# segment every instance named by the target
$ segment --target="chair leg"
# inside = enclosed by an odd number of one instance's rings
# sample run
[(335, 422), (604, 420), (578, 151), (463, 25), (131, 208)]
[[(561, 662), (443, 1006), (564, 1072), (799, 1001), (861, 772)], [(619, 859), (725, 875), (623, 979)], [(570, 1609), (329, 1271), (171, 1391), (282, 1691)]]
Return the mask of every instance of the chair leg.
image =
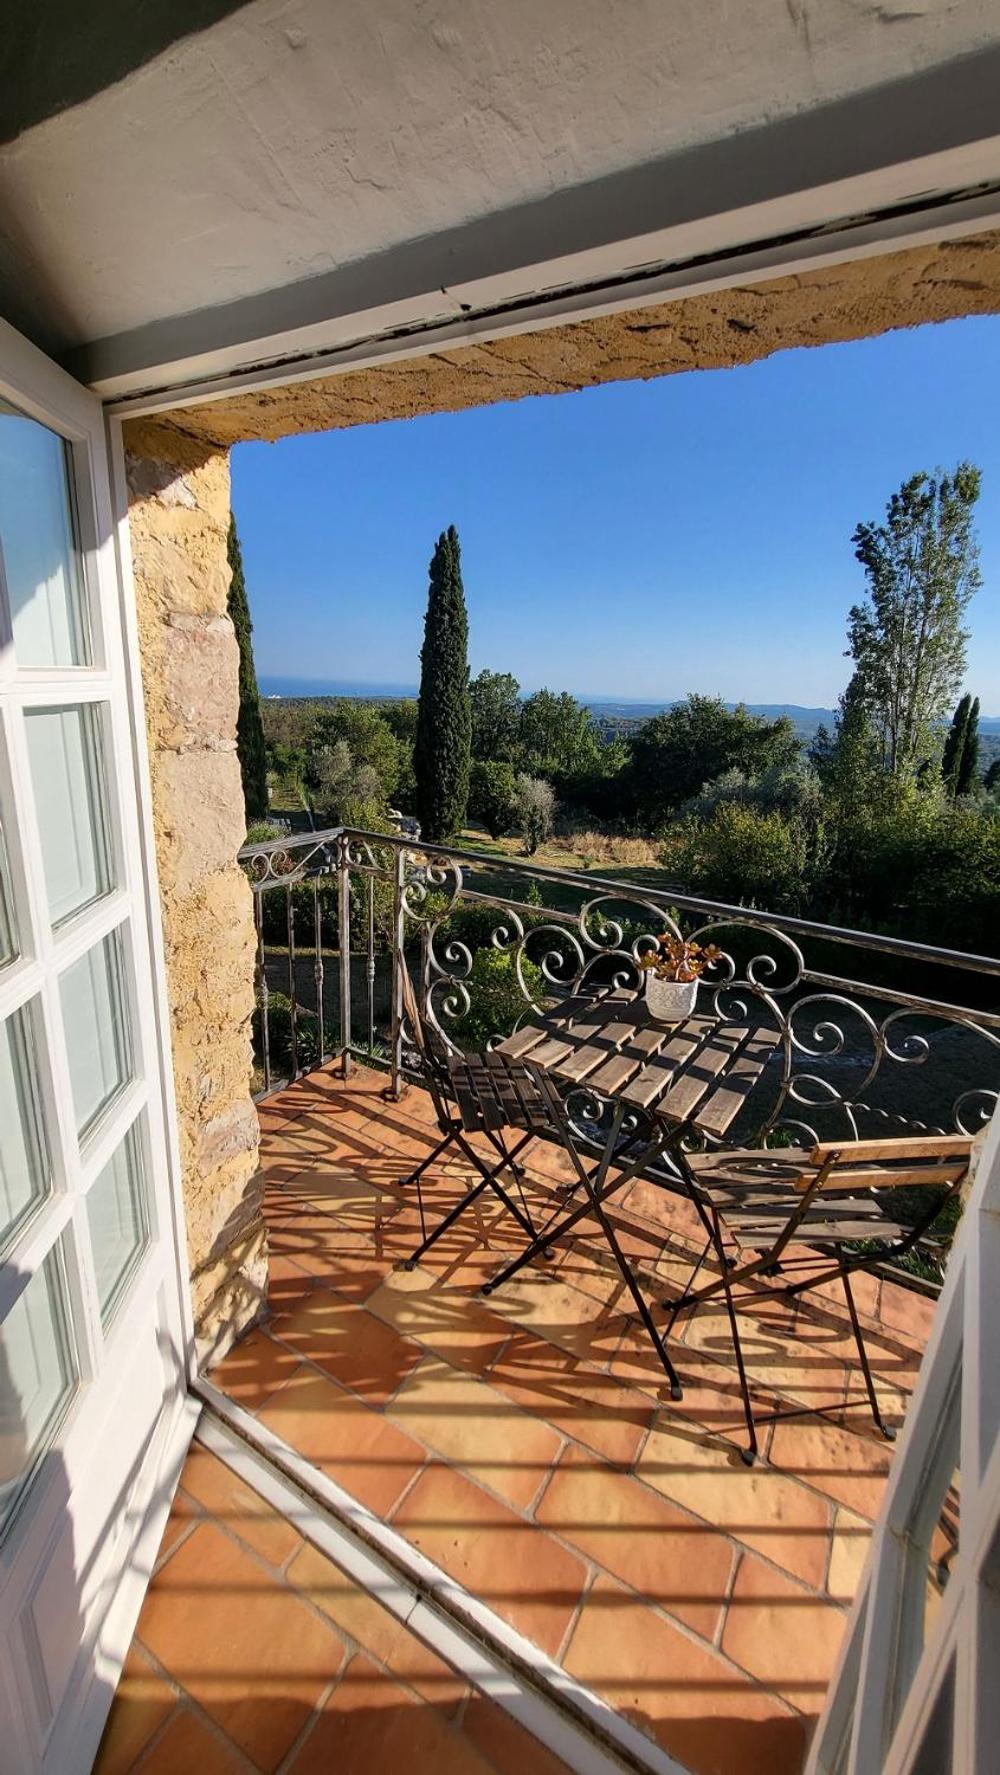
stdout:
[(748, 1434), (748, 1447), (740, 1452), (742, 1461), (748, 1465), (753, 1465), (758, 1455), (758, 1443), (751, 1399), (743, 1356), (737, 1316), (727, 1272), (724, 1288), (726, 1303)]
[(456, 1140), (457, 1136), (455, 1129), (450, 1129), (439, 1141), (431, 1153), (427, 1155), (399, 1186), (404, 1191), (415, 1184), (422, 1236), (426, 1236), (426, 1223), (421, 1183), (421, 1179), (424, 1174)]
[(896, 1437), (896, 1431), (894, 1427), (887, 1424), (882, 1415), (872, 1377), (868, 1357), (849, 1279), (849, 1270), (845, 1267), (841, 1272), (844, 1291), (874, 1422), (886, 1440), (893, 1441)]
[(468, 1208), (474, 1205), (488, 1188), (494, 1192), (530, 1238), (534, 1232), (526, 1209), (524, 1216), (499, 1182), (497, 1174), (510, 1164), (507, 1154), (493, 1169), (488, 1169), (473, 1148), (467, 1144), (459, 1130), (450, 1136), (481, 1172), (480, 1181), (472, 1187), (433, 1230), (428, 1235), (421, 1215), (421, 1230), (424, 1236), (418, 1248), (403, 1264), (404, 1269), (411, 1270), (437, 1241), (460, 1217)]

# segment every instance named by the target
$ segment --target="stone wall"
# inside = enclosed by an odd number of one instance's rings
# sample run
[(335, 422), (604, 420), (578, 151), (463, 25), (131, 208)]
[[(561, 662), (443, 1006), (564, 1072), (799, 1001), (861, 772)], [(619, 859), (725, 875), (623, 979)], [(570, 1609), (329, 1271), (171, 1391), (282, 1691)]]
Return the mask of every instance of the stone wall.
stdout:
[(230, 492), (228, 453), (185, 436), (167, 421), (136, 421), (124, 428), (131, 531), (178, 1113), (184, 1202), (196, 1331), (203, 1359), (219, 1356), (258, 1313), (266, 1290), (267, 1254), (257, 1171), (258, 1123), (250, 1092), (250, 1022), (253, 1006), (254, 937), (250, 893), (234, 858), (244, 838), (243, 797), (236, 747), (238, 649), (226, 608), (230, 574), (227, 557)]

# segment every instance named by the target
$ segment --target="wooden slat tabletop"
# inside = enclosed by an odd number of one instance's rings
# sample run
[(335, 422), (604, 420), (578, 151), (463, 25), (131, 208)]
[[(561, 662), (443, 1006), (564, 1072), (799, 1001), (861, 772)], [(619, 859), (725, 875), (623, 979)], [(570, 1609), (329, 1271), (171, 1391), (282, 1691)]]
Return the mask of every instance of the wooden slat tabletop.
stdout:
[(526, 1058), (566, 1082), (589, 1085), (596, 1090), (652, 1112), (674, 1126), (689, 1123), (718, 1139), (723, 1137), (766, 1067), (780, 1038), (773, 1029), (723, 1023), (695, 1013), (674, 1026), (651, 1022), (642, 995), (613, 991), (601, 996), (572, 998), (537, 1024), (525, 1026), (499, 1045), (498, 1051), (512, 1058)]

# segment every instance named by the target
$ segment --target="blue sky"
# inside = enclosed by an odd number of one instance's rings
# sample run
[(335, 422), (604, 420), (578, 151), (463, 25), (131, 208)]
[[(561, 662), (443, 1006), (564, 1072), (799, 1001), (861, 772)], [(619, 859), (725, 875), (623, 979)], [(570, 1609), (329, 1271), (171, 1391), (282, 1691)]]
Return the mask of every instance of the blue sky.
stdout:
[(912, 471), (971, 457), (985, 475), (978, 522), (985, 585), (971, 606), (968, 687), (982, 697), (984, 713), (1000, 713), (1000, 318), (962, 320), (844, 345), (790, 351), (746, 368), (680, 375), (265, 444), (241, 445), (233, 451), (233, 499), (243, 546), (260, 676), (388, 684), (416, 683), (429, 559), (437, 533), (451, 522), (459, 528), (469, 614), (471, 667), (513, 671), (527, 691), (545, 684), (585, 695), (670, 700), (693, 690), (752, 701), (831, 705), (850, 673), (843, 655), (846, 611), (864, 590), (849, 538), (858, 519), (881, 517), (888, 496)]

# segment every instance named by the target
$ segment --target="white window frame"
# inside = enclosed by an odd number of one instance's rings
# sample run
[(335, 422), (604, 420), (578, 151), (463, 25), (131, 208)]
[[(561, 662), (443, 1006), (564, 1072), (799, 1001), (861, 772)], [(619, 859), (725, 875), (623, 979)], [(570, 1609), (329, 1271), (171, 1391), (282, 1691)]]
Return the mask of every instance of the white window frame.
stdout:
[[(91, 1631), (81, 1641), (75, 1671), (98, 1678), (72, 1718), (73, 1741), (46, 1744), (46, 1767), (78, 1766), (80, 1734), (95, 1747), (143, 1597), (150, 1565), (136, 1551), (156, 1547), (198, 1409), (188, 1391), (196, 1366), (170, 1057), (169, 1028), (120, 428), (111, 428), (99, 402), (6, 324), (0, 321), (0, 398), (65, 438), (85, 576), (93, 664), (68, 669), (17, 667), (9, 624), (0, 615), (0, 688), (6, 693), (0, 719), (0, 778), (7, 805), (20, 808), (16, 831), (4, 830), (18, 955), (0, 970), (0, 1018), (28, 1005), (46, 1040), (38, 1044), (41, 1098), (52, 1173), (52, 1190), (35, 1209), (0, 1272), (0, 1307), (7, 1312), (56, 1238), (69, 1239), (83, 1257), (71, 1286), (80, 1381), (46, 1450), (56, 1452), (71, 1485), (105, 1435), (108, 1390), (87, 1384), (127, 1361), (136, 1334), (157, 1311), (164, 1386), (161, 1415), (132, 1487), (85, 1581), (84, 1603), (109, 1579), (123, 1534), (136, 1538), (109, 1608), (94, 1608)], [(103, 703), (109, 836), (115, 886), (53, 931), (50, 927), (23, 720), (30, 708)], [(59, 999), (58, 974), (110, 932), (119, 932), (126, 952), (125, 978), (132, 1051), (132, 1077), (110, 1102), (93, 1131), (78, 1141)], [(144, 1165), (150, 1237), (106, 1329), (95, 1287), (86, 1194), (130, 1129), (137, 1130)], [(44, 1463), (0, 1544), (0, 1641), (20, 1616), (32, 1577), (28, 1548), (53, 1543), (64, 1519), (66, 1497), (47, 1481)], [(29, 1718), (10, 1673), (0, 1673), (13, 1717), (23, 1728), (22, 1767), (32, 1767), (38, 1752), (38, 1722)]]
[[(909, 1775), (927, 1769), (936, 1705), (951, 1682), (950, 1762), (934, 1764), (934, 1775), (985, 1775), (1000, 1764), (1000, 1116), (995, 1116), (985, 1137), (972, 1190), (950, 1259), (945, 1283), (828, 1698), (807, 1765), (807, 1775)], [(959, 1407), (960, 1541), (944, 1593), (896, 1716), (896, 1682), (905, 1680), (908, 1649), (917, 1630), (913, 1606), (925, 1570), (924, 1551), (912, 1526), (939, 1495), (946, 1464), (939, 1436), (953, 1398)]]

